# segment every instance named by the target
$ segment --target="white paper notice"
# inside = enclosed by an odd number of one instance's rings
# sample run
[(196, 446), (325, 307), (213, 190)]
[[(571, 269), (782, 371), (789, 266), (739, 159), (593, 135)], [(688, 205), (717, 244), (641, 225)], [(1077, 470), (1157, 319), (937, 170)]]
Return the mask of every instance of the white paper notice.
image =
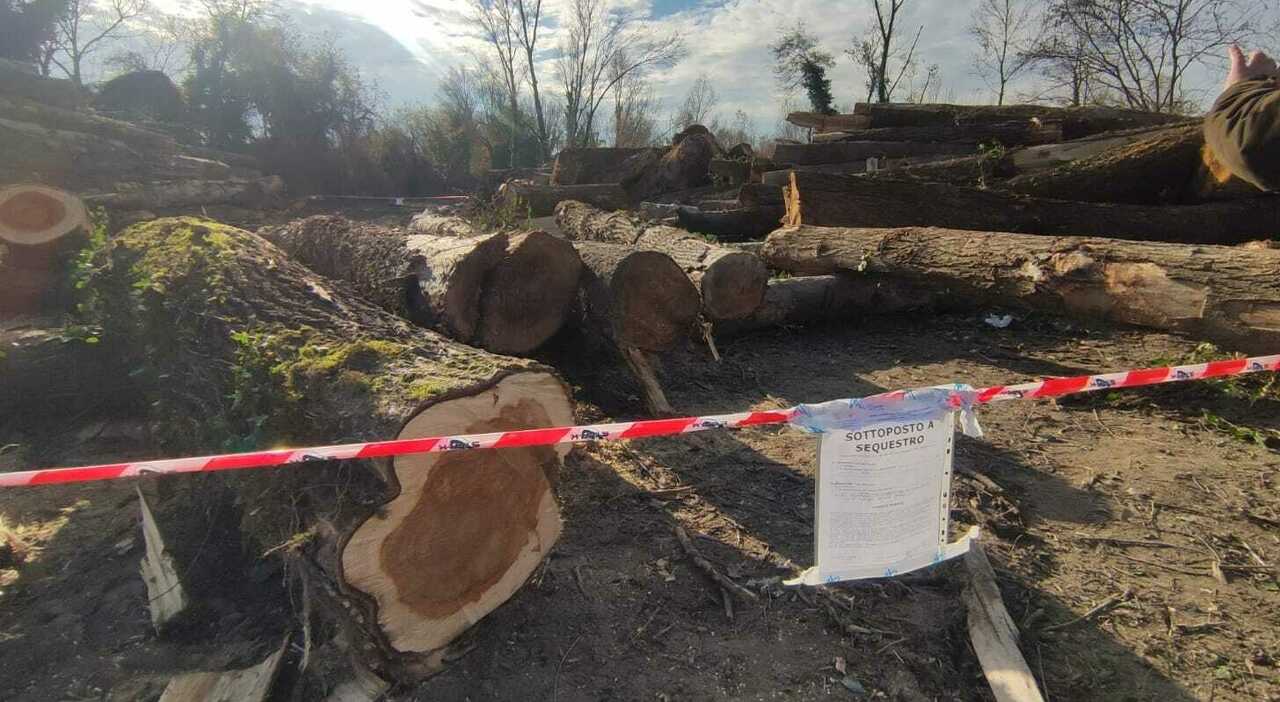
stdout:
[(954, 413), (943, 411), (930, 419), (874, 423), (851, 430), (832, 430), (820, 436), (816, 521), (816, 564), (796, 582), (811, 585), (866, 578), (888, 577), (925, 567), (968, 551), (968, 537), (955, 544), (947, 544), (955, 420)]

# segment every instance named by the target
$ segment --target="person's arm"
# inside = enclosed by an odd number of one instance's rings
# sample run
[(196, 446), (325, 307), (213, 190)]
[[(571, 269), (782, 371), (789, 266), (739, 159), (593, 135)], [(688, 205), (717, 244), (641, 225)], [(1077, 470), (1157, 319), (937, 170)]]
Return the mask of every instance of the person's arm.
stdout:
[(1280, 86), (1274, 79), (1254, 79), (1240, 81), (1231, 86), (1219, 97), (1205, 122), (1205, 139), (1215, 158), (1234, 175), (1266, 191), (1280, 191)]

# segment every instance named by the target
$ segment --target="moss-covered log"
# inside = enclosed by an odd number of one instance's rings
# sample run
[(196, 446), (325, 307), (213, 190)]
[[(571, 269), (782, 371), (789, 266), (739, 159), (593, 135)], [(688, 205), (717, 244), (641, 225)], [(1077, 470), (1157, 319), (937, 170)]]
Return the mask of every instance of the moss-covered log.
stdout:
[[(103, 340), (138, 368), (168, 451), (208, 451), (237, 446), (324, 443), (435, 436), (562, 425), (573, 422), (567, 390), (553, 373), (528, 361), (493, 355), (418, 328), (336, 287), (257, 235), (205, 220), (181, 218), (152, 221), (125, 229), (98, 255), (87, 308), (103, 330)], [(495, 451), (463, 451), (405, 456), (384, 463), (356, 461), (225, 475), (245, 506), (242, 531), (256, 554), (285, 553), (307, 576), (309, 595), (325, 600), (310, 611), (335, 618), (348, 640), (348, 650), (387, 680), (409, 680), (440, 670), (449, 642), (510, 597), (533, 571), (559, 535), (560, 520), (552, 490), (565, 448), (538, 447)], [(186, 478), (190, 484), (189, 499), (205, 494), (196, 478)]]
[(734, 319), (747, 316), (760, 304), (769, 275), (762, 261), (754, 255), (718, 246), (678, 228), (645, 222), (626, 212), (610, 213), (602, 212), (582, 203), (569, 201), (559, 204), (556, 213), (557, 224), (565, 235), (577, 241), (596, 241), (619, 244), (641, 250), (660, 252), (669, 256), (684, 270), (700, 289), (703, 307), (711, 319)]
[(387, 310), (424, 326), (432, 327), (453, 338), (498, 353), (525, 354), (539, 347), (562, 327), (576, 292), (582, 264), (571, 244), (541, 231), (518, 233), (498, 232), (463, 238), (411, 234), (332, 216), (316, 216), (260, 232), (267, 238), (319, 274), (351, 283), (358, 293)]

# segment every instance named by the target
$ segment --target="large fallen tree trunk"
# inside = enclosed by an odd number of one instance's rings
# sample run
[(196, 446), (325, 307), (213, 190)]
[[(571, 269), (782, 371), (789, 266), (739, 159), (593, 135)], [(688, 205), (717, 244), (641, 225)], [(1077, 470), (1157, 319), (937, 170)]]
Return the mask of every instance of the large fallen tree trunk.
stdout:
[(885, 103), (856, 103), (855, 114), (871, 117), (870, 127), (912, 127), (946, 125), (962, 125), (1036, 119), (1045, 122), (1054, 122), (1062, 125), (1064, 139), (1074, 139), (1102, 132), (1137, 127), (1163, 125), (1190, 121), (1185, 117), (1170, 114), (1096, 106), (1064, 108), (1034, 105), (988, 106), (932, 104)]
[[(411, 325), (331, 285), (259, 236), (202, 219), (160, 219), (126, 229), (96, 258), (97, 322), (103, 325), (103, 339), (155, 381), (147, 387), (166, 451), (210, 451), (237, 435), (253, 436), (264, 445), (418, 438), (572, 424), (568, 390), (554, 374), (532, 362), (488, 354)], [(513, 595), (547, 555), (562, 528), (553, 488), (567, 446), (415, 454), (373, 464), (350, 461), (274, 471), (251, 471), (186, 477), (171, 488), (206, 512), (206, 480), (233, 488), (245, 506), (240, 527), (254, 555), (287, 552), (310, 586), (301, 591), (322, 601), (303, 610), (337, 621), (348, 651), (386, 680), (408, 681), (440, 670), (450, 642)]]
[(916, 142), (929, 143), (944, 142), (972, 144), (997, 143), (1008, 147), (1062, 142), (1063, 132), (1061, 124), (1026, 119), (1003, 122), (987, 122), (968, 124), (943, 124), (922, 126), (874, 128), (847, 132), (829, 132), (813, 138), (816, 143), (828, 143), (840, 141), (881, 142)]
[(319, 274), (350, 283), (358, 294), (385, 309), (421, 325), (432, 327), (458, 340), (499, 353), (526, 354), (539, 347), (559, 330), (566, 318), (577, 289), (582, 264), (571, 244), (543, 232), (497, 233), (465, 238), (412, 235), (331, 216), (317, 216), (261, 232), (264, 236)]
[(564, 202), (557, 208), (556, 220), (563, 234), (574, 240), (614, 243), (643, 250), (660, 252), (669, 256), (683, 269), (700, 289), (703, 307), (712, 320), (741, 318), (749, 315), (761, 302), (769, 275), (762, 261), (754, 255), (714, 245), (681, 229), (647, 223), (628, 213), (606, 213), (579, 202)]
[(680, 227), (693, 232), (713, 235), (723, 241), (743, 241), (759, 239), (778, 227), (785, 212), (784, 207), (776, 206), (757, 208), (739, 208), (728, 210), (709, 210), (678, 205), (674, 211)]
[(772, 268), (810, 275), (862, 271), (952, 286), (957, 294), (968, 296), (976, 303), (1020, 305), (1053, 313), (1066, 312), (1160, 329), (1182, 331), (1248, 351), (1270, 351), (1280, 346), (1280, 250), (1198, 246), (1092, 238), (1054, 237), (927, 228), (880, 229), (801, 227), (778, 230), (770, 235), (762, 252)]
[(771, 328), (818, 324), (848, 320), (868, 315), (889, 314), (915, 310), (958, 309), (964, 300), (953, 295), (946, 287), (882, 276), (869, 276), (858, 274), (841, 273), (833, 275), (803, 276), (770, 280), (763, 303), (747, 318), (717, 322), (715, 328), (716, 335), (729, 335)]
[(633, 157), (634, 172), (620, 183), (634, 201), (642, 201), (661, 194), (701, 187), (711, 182), (710, 167), (712, 160), (724, 152), (706, 128), (695, 125), (674, 136), (675, 145), (664, 153), (654, 152)]
[(801, 166), (864, 161), (869, 158), (899, 158), (913, 156), (934, 156), (941, 157), (975, 153), (977, 144), (930, 143), (901, 141), (842, 141), (817, 144), (778, 144), (772, 159), (777, 163)]
[(1272, 236), (1280, 230), (1280, 198), (1260, 198), (1242, 201), (1169, 207), (1077, 202), (1024, 196), (943, 184), (894, 179), (795, 172), (786, 194), (787, 226), (880, 227), (935, 226), (982, 231), (1000, 231), (1039, 234), (1058, 234), (1200, 243), (1233, 244)]
[(1048, 144), (1022, 147), (1011, 151), (1007, 157), (1019, 174), (1060, 166), (1071, 162), (1093, 157), (1111, 149), (1144, 140), (1169, 128), (1167, 125), (1156, 125), (1101, 133), (1056, 144)]
[(587, 184), (620, 183), (632, 176), (637, 164), (642, 162), (633, 157), (652, 152), (661, 157), (662, 150), (650, 148), (567, 148), (560, 151), (556, 158), (550, 181), (551, 185), (580, 185)]
[(36, 313), (57, 306), (55, 299), (64, 277), (64, 271), (74, 249), (85, 242), (85, 235), (90, 225), (86, 208), (78, 198), (61, 190), (33, 184), (21, 184), (0, 189), (0, 318)]
[(1196, 174), (1204, 141), (1202, 127), (1194, 125), (1157, 132), (1142, 140), (1113, 148), (1095, 156), (1066, 164), (1053, 169), (1014, 177), (1001, 185), (1003, 189), (1029, 195), (1067, 200), (1140, 204), (1170, 204), (1179, 202)]
[(458, 238), (466, 238), (480, 235), (481, 231), (462, 217), (441, 215), (428, 211), (414, 216), (409, 225), (409, 229), (417, 234)]
[(670, 257), (657, 251), (642, 251), (618, 244), (584, 241), (575, 243), (584, 267), (580, 304), (586, 321), (592, 330), (609, 339), (620, 349), (633, 348), (651, 352), (666, 351), (691, 334), (696, 326), (700, 302), (698, 293), (688, 277)]
[(515, 209), (521, 216), (540, 217), (554, 214), (556, 205), (563, 201), (570, 200), (581, 201), (604, 210), (616, 210), (627, 209), (632, 203), (626, 191), (619, 184), (598, 184), (563, 186), (547, 185), (537, 185), (516, 181), (511, 181), (502, 185), (498, 190), (497, 199), (506, 206)]
[(784, 186), (759, 183), (753, 183), (742, 186), (738, 192), (738, 204), (741, 208), (752, 209), (763, 209), (769, 207), (785, 206), (784, 191)]

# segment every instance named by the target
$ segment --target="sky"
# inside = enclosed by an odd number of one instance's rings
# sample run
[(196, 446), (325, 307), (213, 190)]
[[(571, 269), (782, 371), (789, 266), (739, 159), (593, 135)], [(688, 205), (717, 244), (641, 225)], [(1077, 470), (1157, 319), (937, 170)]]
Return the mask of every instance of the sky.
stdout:
[[(727, 121), (737, 109), (744, 110), (762, 135), (774, 132), (790, 100), (798, 110), (808, 103), (803, 95), (782, 93), (773, 76), (769, 44), (801, 18), (838, 62), (829, 72), (838, 108), (847, 109), (865, 97), (864, 78), (843, 51), (873, 25), (874, 14), (870, 0), (617, 0), (629, 5), (658, 32), (676, 32), (684, 38), (689, 53), (679, 64), (652, 77), (662, 113), (673, 112), (700, 74), (710, 77), (719, 95), (718, 115)], [(284, 15), (306, 34), (329, 37), (342, 47), (364, 75), (375, 80), (390, 107), (429, 103), (434, 99), (441, 78), (450, 66), (471, 64), (473, 52), (484, 49), (467, 20), (468, 0), (286, 0)], [(994, 101), (994, 94), (973, 69), (972, 40), (967, 30), (976, 0), (908, 0), (901, 23), (910, 35), (923, 26), (918, 49), (921, 65), (938, 64), (944, 83), (938, 101), (969, 103)], [(551, 63), (558, 40), (556, 16), (567, 0), (544, 0), (544, 13), (549, 19), (542, 45), (539, 75), (544, 84), (555, 79)], [(1196, 72), (1189, 81), (1204, 90), (1208, 101), (1222, 69)], [(1013, 86), (1012, 93), (1035, 91), (1033, 79)], [(178, 0), (158, 0), (161, 5)]]

